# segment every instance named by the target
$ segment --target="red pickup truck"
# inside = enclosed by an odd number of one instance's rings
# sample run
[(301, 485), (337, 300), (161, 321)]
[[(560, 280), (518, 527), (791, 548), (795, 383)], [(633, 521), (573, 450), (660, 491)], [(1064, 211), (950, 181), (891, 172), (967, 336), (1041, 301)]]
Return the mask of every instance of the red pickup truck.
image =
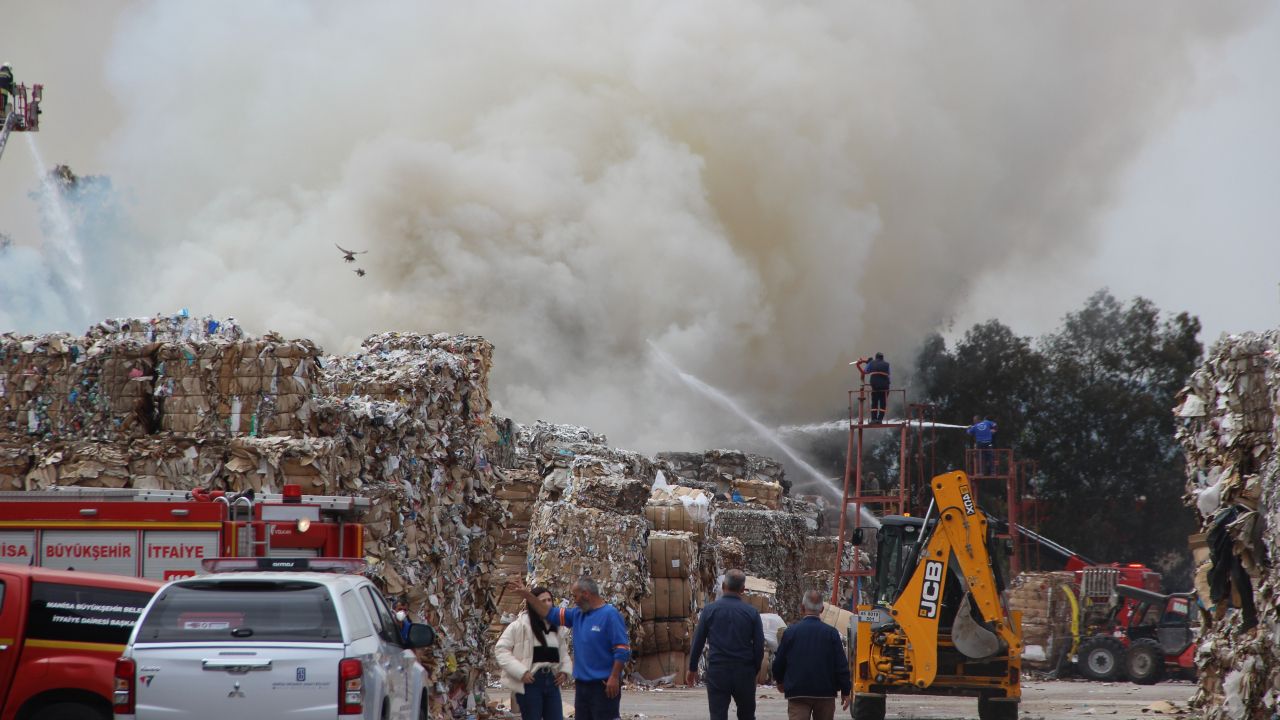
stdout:
[(140, 613), (163, 582), (121, 576), (0, 564), (0, 720), (111, 720), (115, 661), (122, 653)]

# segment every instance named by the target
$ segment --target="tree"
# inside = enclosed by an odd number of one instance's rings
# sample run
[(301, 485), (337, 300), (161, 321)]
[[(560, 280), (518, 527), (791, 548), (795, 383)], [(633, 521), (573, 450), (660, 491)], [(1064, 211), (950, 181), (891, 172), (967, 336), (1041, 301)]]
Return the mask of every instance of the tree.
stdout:
[[(1160, 568), (1181, 589), (1187, 582), (1180, 574), (1189, 566), (1185, 536), (1194, 530), (1194, 517), (1182, 504), (1183, 459), (1175, 442), (1172, 411), (1176, 394), (1200, 360), (1199, 321), (1185, 312), (1164, 320), (1153, 302), (1139, 297), (1124, 305), (1104, 289), (1089, 298), (1081, 310), (1067, 315), (1058, 331), (1033, 342), (994, 320), (972, 327), (950, 352), (940, 335), (927, 339), (916, 358), (917, 381), (928, 400), (938, 405), (940, 421), (967, 424), (974, 413), (989, 414), (1001, 425), (996, 444), (1014, 449), (1016, 456), (1038, 460), (1037, 495), (1048, 502), (1051, 509), (1042, 531), (1059, 542), (1099, 561), (1141, 561)], [(941, 436), (936, 453), (938, 458), (960, 458), (963, 436)]]
[(1048, 367), (1046, 391), (1053, 404), (1046, 418), (1052, 422), (1034, 424), (1024, 439), (1027, 452), (1039, 460), (1042, 473), (1041, 496), (1052, 503), (1053, 511), (1044, 529), (1051, 536), (1070, 538), (1077, 550), (1102, 561), (1139, 560), (1176, 574), (1189, 567), (1189, 558), (1181, 568), (1169, 565), (1169, 555), (1186, 558), (1186, 536), (1195, 530), (1193, 514), (1183, 506), (1184, 460), (1174, 438), (1174, 397), (1199, 363), (1203, 348), (1197, 339), (1200, 321), (1184, 312), (1164, 321), (1153, 302), (1138, 297), (1125, 306), (1104, 290), (1091, 297), (1082, 310), (1067, 316), (1060, 331), (1043, 339), (1040, 347)]

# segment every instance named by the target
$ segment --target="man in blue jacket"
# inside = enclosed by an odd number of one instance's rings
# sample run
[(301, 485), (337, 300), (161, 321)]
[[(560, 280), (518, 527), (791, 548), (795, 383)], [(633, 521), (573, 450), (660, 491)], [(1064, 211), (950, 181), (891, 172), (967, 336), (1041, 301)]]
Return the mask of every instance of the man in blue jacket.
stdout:
[(834, 628), (822, 622), (820, 618), (824, 605), (821, 594), (814, 589), (805, 593), (803, 601), (805, 617), (785, 630), (772, 665), (773, 677), (788, 699), (788, 720), (833, 720), (835, 711), (835, 694), (840, 693), (842, 708), (847, 709), (850, 704), (852, 685), (850, 667), (839, 632)]
[[(625, 664), (630, 658), (629, 635), (621, 614), (601, 597), (597, 582), (589, 576), (582, 576), (573, 584), (572, 593), (576, 607), (567, 608), (551, 607), (547, 619), (553, 628), (561, 626), (572, 629), (575, 718), (579, 720), (618, 720), (620, 716), (621, 673)], [(507, 586), (529, 601), (536, 599), (521, 580), (513, 580)]]
[(765, 647), (762, 621), (758, 612), (740, 597), (746, 586), (746, 574), (737, 568), (725, 572), (720, 599), (705, 606), (700, 612), (692, 644), (687, 680), (689, 685), (696, 684), (698, 663), (704, 647), (709, 643), (708, 660), (705, 676), (710, 720), (727, 720), (730, 700), (736, 705), (738, 720), (754, 720), (756, 705), (756, 677), (762, 664)]
[(967, 433), (973, 436), (974, 442), (980, 456), (981, 474), (988, 476), (994, 474), (994, 453), (993, 449), (994, 435), (997, 431), (997, 424), (988, 417), (981, 417), (976, 414), (973, 418), (974, 424), (967, 429)]

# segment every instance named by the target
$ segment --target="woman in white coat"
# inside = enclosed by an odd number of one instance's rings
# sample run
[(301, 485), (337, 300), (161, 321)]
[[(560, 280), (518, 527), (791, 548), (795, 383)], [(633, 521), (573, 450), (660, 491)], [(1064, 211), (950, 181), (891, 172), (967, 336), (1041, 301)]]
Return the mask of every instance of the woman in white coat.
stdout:
[(522, 720), (563, 720), (563, 713), (560, 688), (572, 674), (572, 669), (567, 632), (562, 626), (552, 630), (545, 619), (551, 608), (552, 596), (546, 587), (535, 587), (531, 592), (538, 603), (529, 602), (525, 611), (506, 627), (496, 645), (495, 655), (502, 672), (504, 686), (514, 692)]

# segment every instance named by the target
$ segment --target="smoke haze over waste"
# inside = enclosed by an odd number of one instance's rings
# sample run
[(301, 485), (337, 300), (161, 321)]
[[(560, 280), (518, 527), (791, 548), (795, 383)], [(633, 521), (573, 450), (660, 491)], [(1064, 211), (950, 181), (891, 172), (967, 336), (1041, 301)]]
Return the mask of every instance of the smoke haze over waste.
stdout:
[[(103, 71), (125, 110), (99, 169), (131, 197), (128, 234), (83, 228), (79, 240), (102, 260), (89, 278), (92, 317), (177, 309), (235, 316), (249, 328), (315, 338), (332, 351), (348, 351), (366, 334), (388, 329), (480, 333), (496, 344), (493, 395), (501, 410), (521, 418), (573, 421), (607, 433), (612, 442), (645, 450), (709, 446), (740, 427), (654, 366), (645, 344), (650, 340), (689, 372), (732, 394), (770, 423), (803, 422), (837, 415), (858, 354), (883, 350), (903, 378), (916, 343), (1005, 262), (1090, 252), (1097, 217), (1144, 138), (1174, 114), (1193, 75), (1192, 58), (1243, 27), (1257, 5), (1065, 3), (769, 3), (736, 1), (688, 3), (143, 3), (123, 13)], [(358, 279), (334, 252), (333, 244), (370, 249)], [(23, 286), (7, 272), (0, 276), (0, 300)], [(66, 316), (71, 329), (91, 319)]]

